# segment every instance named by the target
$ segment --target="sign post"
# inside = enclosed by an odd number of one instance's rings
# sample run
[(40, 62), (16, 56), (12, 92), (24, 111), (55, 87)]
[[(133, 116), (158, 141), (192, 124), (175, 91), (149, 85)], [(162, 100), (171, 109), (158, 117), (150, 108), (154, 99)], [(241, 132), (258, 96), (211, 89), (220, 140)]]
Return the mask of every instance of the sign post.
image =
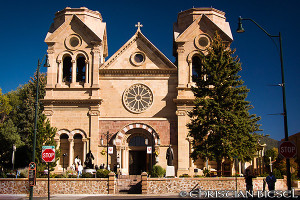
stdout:
[(36, 184), (36, 164), (33, 162), (32, 161), (29, 165), (28, 175), (29, 181), (29, 186), (35, 186)]
[(50, 200), (50, 169), (49, 164), (50, 162), (54, 162), (55, 160), (55, 146), (42, 146), (42, 157), (43, 161), (48, 163), (48, 173), (47, 171), (48, 175), (48, 200)]

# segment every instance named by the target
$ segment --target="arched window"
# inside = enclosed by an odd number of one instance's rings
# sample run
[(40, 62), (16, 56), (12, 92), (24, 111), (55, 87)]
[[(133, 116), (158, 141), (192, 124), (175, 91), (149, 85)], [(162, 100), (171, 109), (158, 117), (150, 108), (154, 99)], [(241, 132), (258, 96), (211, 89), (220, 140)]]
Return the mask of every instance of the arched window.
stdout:
[(84, 83), (86, 79), (86, 68), (85, 57), (81, 56), (80, 55), (77, 59), (76, 74), (76, 82), (79, 82)]
[(199, 56), (195, 55), (192, 57), (192, 76), (194, 77), (198, 77), (199, 73), (198, 75), (197, 71), (199, 72), (201, 69), (201, 61)]
[(71, 83), (72, 79), (72, 61), (71, 63), (72, 58), (70, 56), (66, 56), (63, 60), (63, 82), (70, 83)]

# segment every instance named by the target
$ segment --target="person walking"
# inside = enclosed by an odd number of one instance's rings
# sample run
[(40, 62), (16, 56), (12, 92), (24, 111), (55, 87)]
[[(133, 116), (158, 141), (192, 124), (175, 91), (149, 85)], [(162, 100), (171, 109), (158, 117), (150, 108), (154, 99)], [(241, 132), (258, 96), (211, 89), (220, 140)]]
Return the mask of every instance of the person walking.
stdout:
[(276, 178), (271, 171), (269, 174), (269, 176), (267, 176), (266, 181), (267, 182), (269, 191), (274, 191), (275, 190), (275, 186)]

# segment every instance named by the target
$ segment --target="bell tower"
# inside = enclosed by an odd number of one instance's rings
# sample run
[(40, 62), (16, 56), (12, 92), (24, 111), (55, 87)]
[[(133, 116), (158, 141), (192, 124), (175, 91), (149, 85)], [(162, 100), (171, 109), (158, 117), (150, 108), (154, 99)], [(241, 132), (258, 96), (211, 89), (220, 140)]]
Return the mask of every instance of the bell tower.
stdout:
[(200, 55), (204, 55), (207, 54), (207, 48), (209, 47), (216, 32), (220, 35), (224, 42), (229, 45), (233, 40), (229, 24), (226, 20), (225, 13), (213, 8), (193, 8), (179, 13), (176, 22), (173, 27), (173, 54), (176, 59), (176, 64), (178, 68), (178, 81), (177, 92), (178, 90), (177, 98), (174, 100), (177, 105), (177, 109), (176, 113), (178, 117), (178, 150), (178, 167), (177, 176), (186, 173), (191, 174), (195, 167), (190, 155), (192, 150), (190, 140), (192, 139), (187, 137), (189, 131), (186, 126), (189, 121), (187, 114), (193, 107), (194, 96), (191, 88), (194, 84), (192, 80), (192, 76), (195, 72), (193, 68), (201, 65)]
[[(83, 149), (79, 155), (82, 160), (85, 160), (85, 152), (91, 151), (96, 152), (96, 146), (90, 141), (90, 137), (97, 138), (99, 128), (98, 117), (100, 113), (100, 105), (102, 101), (100, 97), (99, 74), (99, 67), (104, 63), (108, 53), (107, 45), (106, 24), (103, 20), (101, 14), (97, 11), (90, 10), (84, 7), (78, 8), (72, 8), (68, 7), (56, 13), (54, 20), (46, 36), (45, 41), (48, 46), (47, 52), (50, 64), (47, 73), (46, 95), (43, 101), (45, 107), (44, 112), (53, 124), (58, 128), (58, 132), (55, 138), (59, 144), (61, 139), (68, 139), (68, 144), (69, 164), (72, 164), (76, 155), (74, 155), (74, 139), (82, 137)], [(68, 136), (60, 136), (64, 134)], [(79, 134), (82, 136), (75, 136)]]

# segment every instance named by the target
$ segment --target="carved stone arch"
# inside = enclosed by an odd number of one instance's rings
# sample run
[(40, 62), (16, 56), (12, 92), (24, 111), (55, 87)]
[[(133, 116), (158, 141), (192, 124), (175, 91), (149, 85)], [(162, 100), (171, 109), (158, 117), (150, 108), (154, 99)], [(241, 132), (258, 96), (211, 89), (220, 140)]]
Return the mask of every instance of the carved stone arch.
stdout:
[(81, 138), (87, 138), (87, 136), (85, 132), (81, 129), (75, 129), (73, 130), (72, 130), (70, 134), (72, 137), (73, 138), (75, 134), (79, 134), (83, 137)]
[(62, 61), (64, 57), (69, 56), (73, 59), (72, 60), (74, 59), (74, 54), (70, 51), (64, 51), (60, 53), (59, 53), (57, 57), (57, 62)]
[(204, 53), (199, 50), (195, 50), (191, 52), (190, 52), (187, 57), (187, 61), (188, 63), (192, 63), (192, 60), (193, 56), (198, 55), (198, 56), (203, 55), (203, 54)]
[(85, 51), (81, 50), (79, 50), (74, 53), (74, 57), (77, 59), (79, 56), (83, 56), (87, 62), (89, 60), (89, 56), (88, 55)]
[(156, 132), (154, 128), (153, 128), (149, 125), (142, 123), (133, 123), (125, 126), (121, 129), (120, 130), (116, 135), (116, 146), (121, 146), (123, 144), (124, 140), (126, 140), (129, 138), (126, 135), (127, 132), (133, 129), (143, 129), (145, 130), (154, 137), (155, 145), (157, 145), (157, 139), (159, 139), (160, 138), (158, 133)]
[(69, 137), (70, 139), (70, 131), (67, 129), (60, 129), (60, 130), (56, 132), (55, 139), (60, 139), (60, 136), (63, 134), (67, 134)]

